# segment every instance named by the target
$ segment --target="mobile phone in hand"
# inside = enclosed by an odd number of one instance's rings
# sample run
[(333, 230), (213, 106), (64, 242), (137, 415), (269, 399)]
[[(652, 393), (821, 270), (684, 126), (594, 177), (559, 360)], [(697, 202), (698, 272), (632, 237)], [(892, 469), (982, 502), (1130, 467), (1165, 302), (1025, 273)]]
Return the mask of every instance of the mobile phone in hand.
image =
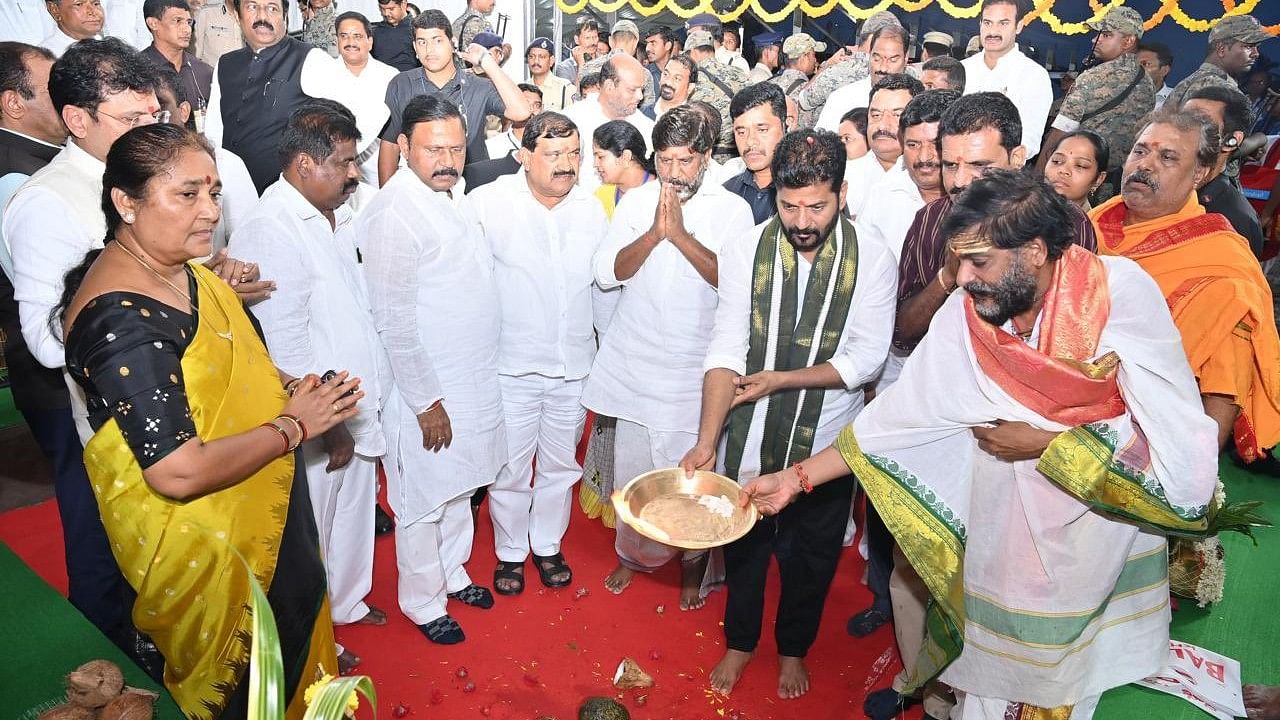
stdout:
[[(321, 383), (326, 384), (331, 380), (337, 376), (337, 372), (331, 369), (325, 372), (321, 377)], [(355, 393), (355, 389), (352, 389), (340, 396), (342, 398), (348, 397)]]

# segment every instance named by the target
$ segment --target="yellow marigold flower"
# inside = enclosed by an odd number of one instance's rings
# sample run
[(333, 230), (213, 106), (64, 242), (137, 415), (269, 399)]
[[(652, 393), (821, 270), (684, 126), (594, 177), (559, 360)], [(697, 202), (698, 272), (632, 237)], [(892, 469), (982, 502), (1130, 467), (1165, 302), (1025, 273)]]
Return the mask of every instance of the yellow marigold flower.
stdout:
[[(304, 692), (304, 703), (309, 706), (317, 695), (323, 690), (323, 688), (333, 681), (335, 677), (328, 674), (323, 674), (319, 679), (307, 688)], [(347, 698), (346, 716), (353, 717), (359, 706), (358, 693), (353, 693)]]

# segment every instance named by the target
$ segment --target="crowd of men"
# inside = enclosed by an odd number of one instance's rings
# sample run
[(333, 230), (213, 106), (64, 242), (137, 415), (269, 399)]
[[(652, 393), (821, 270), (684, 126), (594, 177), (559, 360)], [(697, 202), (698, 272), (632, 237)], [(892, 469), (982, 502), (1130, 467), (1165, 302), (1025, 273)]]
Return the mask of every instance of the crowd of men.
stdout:
[[(463, 642), (450, 602), (485, 608), (525, 588), (527, 571), (554, 589), (574, 577), (563, 543), (581, 470), (575, 453), (588, 412), (616, 420), (610, 470), (619, 481), (675, 464), (793, 485), (750, 487), (770, 512), (747, 536), (716, 553), (679, 551), (618, 524), (611, 592), (680, 557), (680, 607), (696, 610), (713, 587), (727, 587), (726, 652), (709, 679), (728, 694), (758, 649), (770, 558), (783, 569), (775, 632), (783, 699), (809, 690), (806, 664), (841, 549), (851, 538), (855, 484), (867, 492), (868, 583), (876, 600), (848, 622), (856, 637), (892, 620), (905, 670), (866, 702), (867, 716), (887, 719), (922, 698), (928, 717), (1001, 718), (1022, 709), (1075, 707), (1072, 718), (1088, 718), (1100, 692), (1155, 672), (1167, 651), (1168, 593), (1161, 581), (1136, 593), (1131, 575), (1164, 555), (1163, 529), (1187, 530), (1210, 503), (1220, 448), (1255, 462), (1280, 441), (1280, 361), (1272, 293), (1262, 272), (1263, 224), (1240, 192), (1238, 155), (1265, 118), (1239, 86), (1269, 36), (1250, 15), (1229, 16), (1209, 31), (1205, 64), (1171, 88), (1169, 48), (1143, 42), (1142, 17), (1119, 6), (1094, 23), (1093, 61), (1056, 103), (1048, 71), (1019, 49), (1020, 0), (986, 0), (967, 56), (945, 32), (926, 33), (917, 63), (909, 31), (888, 11), (864, 21), (854, 45), (834, 50), (806, 33), (752, 36), (755, 64), (743, 59), (739, 29), (702, 14), (678, 28), (579, 19), (567, 59), (544, 37), (524, 48), (527, 83), (509, 79), (512, 46), (490, 24), (494, 0), (470, 0), (454, 14), (393, 0), (335, 5), (333, 0), (203, 0), (89, 0), (14, 0), (0, 44), (0, 312), (14, 398), (55, 470), (73, 604), (123, 646), (133, 642), (122, 588), (80, 457), (88, 428), (63, 377), (64, 348), (48, 321), (67, 270), (105, 241), (100, 176), (113, 141), (135, 126), (158, 122), (184, 125), (211, 141), (224, 191), (214, 264), (237, 261), (250, 271), (236, 282), (281, 370), (296, 376), (336, 368), (361, 377), (368, 397), (358, 417), (302, 448), (326, 562), (334, 623), (386, 623), (386, 613), (370, 605), (378, 465), (385, 470), (396, 533), (400, 608), (432, 643)], [(929, 510), (968, 544), (959, 625), (944, 639), (947, 579), (928, 563), (927, 530), (905, 523), (898, 508), (947, 469), (973, 484), (961, 507), (940, 490)], [(491, 589), (468, 574), (476, 499), (486, 488), (498, 561)], [(1062, 469), (1066, 442), (1089, 444), (1102, 465)], [(1120, 506), (1106, 478), (1128, 477), (1143, 500)], [(609, 150), (621, 122), (638, 132), (644, 149)], [(615, 162), (636, 162), (636, 186), (606, 181)], [(1070, 628), (1035, 625), (1048, 612), (1082, 619)], [(849, 464), (821, 479), (833, 443)], [(1017, 546), (1020, 562), (1004, 566), (1001, 548)]]

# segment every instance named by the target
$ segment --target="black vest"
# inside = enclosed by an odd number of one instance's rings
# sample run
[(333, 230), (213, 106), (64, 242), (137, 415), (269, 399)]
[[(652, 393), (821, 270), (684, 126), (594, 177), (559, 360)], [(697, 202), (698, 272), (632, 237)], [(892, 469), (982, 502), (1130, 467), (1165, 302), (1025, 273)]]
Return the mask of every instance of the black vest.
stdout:
[(255, 54), (247, 47), (225, 54), (218, 63), (218, 81), (221, 93), (220, 110), (223, 127), (223, 146), (237, 155), (244, 161), (259, 194), (280, 176), (281, 166), (278, 150), (290, 115), (307, 99), (300, 86), (301, 69), (311, 46), (286, 36), (282, 41)]
[[(10, 386), (16, 407), (23, 412), (70, 408), (69, 394), (61, 371), (43, 367), (31, 354), (22, 335), (17, 303), (14, 297), (14, 287), (5, 274), (0, 273), (0, 343), (9, 372)], [(60, 150), (8, 132), (0, 131), (0, 177), (14, 172), (30, 176), (49, 163)]]

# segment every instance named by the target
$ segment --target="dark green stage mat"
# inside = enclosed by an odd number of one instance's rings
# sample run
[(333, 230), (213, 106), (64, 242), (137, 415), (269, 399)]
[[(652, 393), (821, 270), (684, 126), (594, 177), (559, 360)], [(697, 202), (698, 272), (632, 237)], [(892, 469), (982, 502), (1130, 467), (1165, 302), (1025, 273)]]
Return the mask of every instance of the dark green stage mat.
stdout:
[[(1243, 683), (1280, 684), (1280, 623), (1273, 614), (1280, 603), (1280, 529), (1255, 529), (1259, 544), (1255, 548), (1247, 538), (1235, 533), (1223, 534), (1227, 571), (1223, 602), (1201, 609), (1194, 601), (1179, 599), (1179, 609), (1173, 614), (1171, 637), (1223, 654), (1240, 662)], [(1125, 686), (1104, 694), (1095, 715), (1096, 720), (1136, 720), (1140, 719), (1179, 720), (1202, 720), (1211, 716), (1187, 702), (1163, 693), (1134, 686)], [(1221, 463), (1221, 471), (1229, 500), (1264, 500), (1262, 513), (1280, 526), (1280, 478), (1248, 473), (1224, 457)]]
[(84, 662), (95, 659), (110, 659), (122, 668), (128, 685), (161, 692), (155, 714), (156, 720), (182, 720), (183, 716), (166, 692), (160, 688), (78, 612), (55, 590), (43, 581), (4, 544), (0, 541), (0, 646), (11, 659), (0, 675), (0, 720), (34, 720), (40, 713), (65, 699), (64, 676)]

